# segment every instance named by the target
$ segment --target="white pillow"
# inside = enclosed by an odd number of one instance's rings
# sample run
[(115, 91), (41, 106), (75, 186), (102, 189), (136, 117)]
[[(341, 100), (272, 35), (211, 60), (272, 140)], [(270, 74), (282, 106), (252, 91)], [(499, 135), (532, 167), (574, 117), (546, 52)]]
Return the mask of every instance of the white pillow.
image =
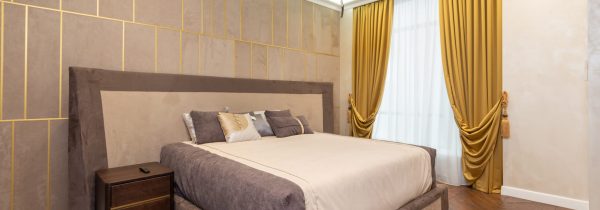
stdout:
[(229, 143), (246, 141), (257, 140), (261, 138), (253, 123), (252, 118), (249, 114), (239, 114), (227, 113), (219, 112), (218, 117), (219, 121), (227, 142)]
[(196, 135), (194, 127), (193, 121), (189, 112), (188, 113), (184, 113), (182, 114), (183, 120), (188, 131), (189, 137), (190, 135), (190, 139), (193, 143), (197, 143)]

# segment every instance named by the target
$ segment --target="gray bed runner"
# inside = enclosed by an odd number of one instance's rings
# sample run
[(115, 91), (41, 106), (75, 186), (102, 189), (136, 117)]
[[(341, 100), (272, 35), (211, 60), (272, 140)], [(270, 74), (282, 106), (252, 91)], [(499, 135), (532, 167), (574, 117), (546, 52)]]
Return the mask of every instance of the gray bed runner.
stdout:
[(197, 206), (205, 210), (220, 210), (237, 209), (276, 210), (280, 209), (299, 210), (305, 209), (304, 195), (302, 189), (294, 183), (283, 178), (264, 172), (193, 146), (183, 143), (175, 143), (163, 147), (161, 153), (161, 164), (169, 167), (174, 171), (176, 187), (182, 196)]

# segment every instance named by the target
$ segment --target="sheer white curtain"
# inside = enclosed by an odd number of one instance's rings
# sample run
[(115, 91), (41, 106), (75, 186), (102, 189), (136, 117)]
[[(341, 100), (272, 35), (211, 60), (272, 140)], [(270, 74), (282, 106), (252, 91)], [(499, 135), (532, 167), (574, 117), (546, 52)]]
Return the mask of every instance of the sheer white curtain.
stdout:
[(466, 184), (462, 175), (461, 158), (461, 145), (458, 128), (455, 123), (446, 90), (442, 66), (439, 25), (438, 0), (395, 0), (390, 57), (383, 98), (374, 127), (373, 139), (386, 140), (431, 147), (437, 150), (436, 166), (437, 180), (454, 185)]

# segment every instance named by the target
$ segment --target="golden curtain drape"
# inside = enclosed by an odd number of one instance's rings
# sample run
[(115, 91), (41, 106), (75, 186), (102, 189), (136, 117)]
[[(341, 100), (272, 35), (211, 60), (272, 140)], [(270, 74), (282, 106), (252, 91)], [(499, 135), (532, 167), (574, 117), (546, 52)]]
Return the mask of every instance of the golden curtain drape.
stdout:
[(382, 98), (387, 68), (389, 50), (392, 25), (393, 5), (393, 0), (381, 0), (368, 4), (354, 8), (353, 13), (353, 47), (352, 68), (353, 94), (350, 100), (351, 110), (351, 131), (353, 136), (367, 138), (371, 138), (374, 120)]
[(442, 53), (445, 78), (448, 94), (456, 121), (460, 129), (463, 152), (462, 160), (465, 179), (473, 184), (474, 189), (490, 193), (499, 193), (502, 183), (502, 143), (500, 135), (502, 84), (502, 5), (501, 0), (440, 0), (440, 18)]

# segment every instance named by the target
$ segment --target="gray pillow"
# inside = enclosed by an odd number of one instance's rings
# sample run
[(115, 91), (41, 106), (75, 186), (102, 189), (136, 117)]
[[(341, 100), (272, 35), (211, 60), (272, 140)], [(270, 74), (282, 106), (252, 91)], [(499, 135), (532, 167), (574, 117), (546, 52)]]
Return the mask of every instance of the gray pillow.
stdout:
[(267, 118), (275, 135), (280, 138), (285, 137), (296, 135), (306, 134), (310, 134), (314, 133), (304, 116), (293, 117), (291, 116), (272, 116)]
[(196, 143), (201, 144), (215, 142), (226, 142), (225, 136), (218, 120), (218, 112), (213, 112), (191, 111), (190, 114), (192, 118), (195, 132), (196, 136)]
[(253, 123), (258, 132), (262, 137), (267, 136), (274, 136), (274, 134), (271, 127), (267, 121), (264, 111), (257, 111), (253, 112), (249, 112), (249, 113), (253, 118), (254, 116)]
[(267, 116), (267, 120), (271, 117), (283, 117), (287, 116), (292, 117), (290, 110), (278, 110), (274, 111), (270, 110), (266, 110), (265, 113), (266, 118)]

